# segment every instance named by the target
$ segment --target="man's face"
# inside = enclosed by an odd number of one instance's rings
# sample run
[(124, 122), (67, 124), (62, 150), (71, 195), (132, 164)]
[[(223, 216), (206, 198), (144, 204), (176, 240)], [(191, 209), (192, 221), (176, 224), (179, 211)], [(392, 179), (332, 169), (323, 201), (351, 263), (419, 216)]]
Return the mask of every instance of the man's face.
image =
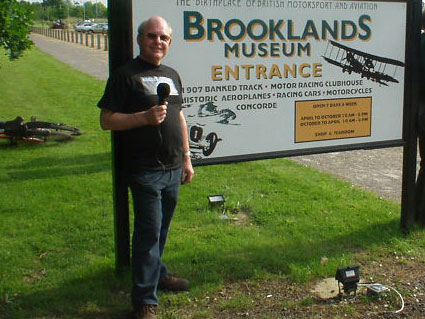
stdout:
[(140, 53), (142, 59), (152, 64), (156, 65), (160, 65), (161, 61), (166, 55), (170, 46), (171, 42), (171, 37), (169, 33), (169, 29), (167, 24), (164, 20), (160, 19), (153, 19), (147, 24), (143, 33), (138, 35), (137, 40), (140, 47), (141, 55)]

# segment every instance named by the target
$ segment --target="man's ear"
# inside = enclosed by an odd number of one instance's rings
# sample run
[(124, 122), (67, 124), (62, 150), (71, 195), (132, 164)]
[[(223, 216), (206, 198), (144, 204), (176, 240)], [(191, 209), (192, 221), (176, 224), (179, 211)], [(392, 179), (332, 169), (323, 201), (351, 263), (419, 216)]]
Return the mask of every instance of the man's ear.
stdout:
[(142, 44), (142, 38), (141, 34), (138, 34), (137, 37), (137, 43), (139, 46), (139, 48)]

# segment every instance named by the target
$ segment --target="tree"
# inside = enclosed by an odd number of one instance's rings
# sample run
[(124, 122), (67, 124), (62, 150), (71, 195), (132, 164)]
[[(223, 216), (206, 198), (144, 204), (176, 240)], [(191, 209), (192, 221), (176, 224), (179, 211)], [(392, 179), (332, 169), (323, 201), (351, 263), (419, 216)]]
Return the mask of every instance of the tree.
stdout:
[(95, 6), (97, 14), (96, 13), (96, 18), (107, 18), (107, 8), (102, 3), (98, 2), (96, 2)]
[(84, 10), (82, 6), (78, 5), (74, 5), (71, 9), (70, 13), (72, 17), (81, 18), (84, 16)]
[(86, 2), (84, 3), (85, 11), (85, 15), (86, 19), (91, 19), (95, 18), (95, 6), (90, 2)]
[(47, 14), (47, 20), (52, 21), (58, 19), (64, 19), (67, 15), (67, 5), (64, 0), (43, 0), (42, 5), (44, 9)]
[(24, 50), (29, 49), (33, 42), (27, 37), (30, 32), (31, 20), (31, 13), (25, 5), (20, 3), (15, 0), (2, 0), (0, 3), (0, 46), (6, 49), (9, 59), (12, 60), (19, 58), (22, 54)]
[(35, 21), (40, 21), (44, 19), (43, 12), (43, 8), (41, 3), (37, 2), (33, 3), (25, 2), (20, 2), (27, 4), (25, 5), (30, 7), (29, 8), (32, 12), (32, 20)]

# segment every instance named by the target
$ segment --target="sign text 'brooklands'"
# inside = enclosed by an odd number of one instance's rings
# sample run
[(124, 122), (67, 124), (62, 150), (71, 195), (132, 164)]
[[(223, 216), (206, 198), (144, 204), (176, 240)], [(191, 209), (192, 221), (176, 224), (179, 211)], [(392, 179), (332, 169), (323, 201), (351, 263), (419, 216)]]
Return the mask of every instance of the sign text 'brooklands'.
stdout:
[[(330, 38), (340, 41), (351, 41), (357, 39), (367, 41), (372, 37), (371, 16), (364, 14), (359, 16), (358, 21), (348, 20), (334, 20), (330, 21), (324, 20), (316, 21), (308, 19), (300, 26), (299, 22), (295, 25), (295, 20), (273, 19), (266, 20), (260, 19), (252, 19), (247, 22), (234, 18), (226, 21), (216, 18), (205, 18), (199, 11), (185, 11), (183, 15), (184, 25), (184, 41), (197, 42), (207, 41), (211, 42), (220, 41), (224, 43), (223, 52), (225, 58), (252, 58), (299, 57), (312, 55), (312, 50), (310, 40), (323, 41)], [(235, 79), (263, 79), (295, 77), (299, 76), (306, 77), (321, 77), (321, 63), (303, 63), (299, 65), (284, 64), (280, 66), (276, 64), (269, 66), (260, 64), (256, 65), (247, 64), (232, 66), (234, 67), (217, 65), (212, 66), (212, 80), (217, 81)]]

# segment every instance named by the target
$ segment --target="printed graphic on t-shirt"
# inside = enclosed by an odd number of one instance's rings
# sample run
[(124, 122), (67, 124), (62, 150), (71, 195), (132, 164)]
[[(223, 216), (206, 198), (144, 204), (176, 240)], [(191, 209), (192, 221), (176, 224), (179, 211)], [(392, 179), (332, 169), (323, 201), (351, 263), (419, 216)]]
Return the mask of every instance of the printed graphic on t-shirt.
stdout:
[(141, 81), (144, 88), (146, 94), (149, 95), (157, 95), (157, 86), (161, 83), (165, 83), (169, 85), (170, 87), (170, 95), (177, 95), (179, 94), (175, 85), (174, 84), (173, 80), (167, 77), (147, 76), (149, 77), (141, 77)]

